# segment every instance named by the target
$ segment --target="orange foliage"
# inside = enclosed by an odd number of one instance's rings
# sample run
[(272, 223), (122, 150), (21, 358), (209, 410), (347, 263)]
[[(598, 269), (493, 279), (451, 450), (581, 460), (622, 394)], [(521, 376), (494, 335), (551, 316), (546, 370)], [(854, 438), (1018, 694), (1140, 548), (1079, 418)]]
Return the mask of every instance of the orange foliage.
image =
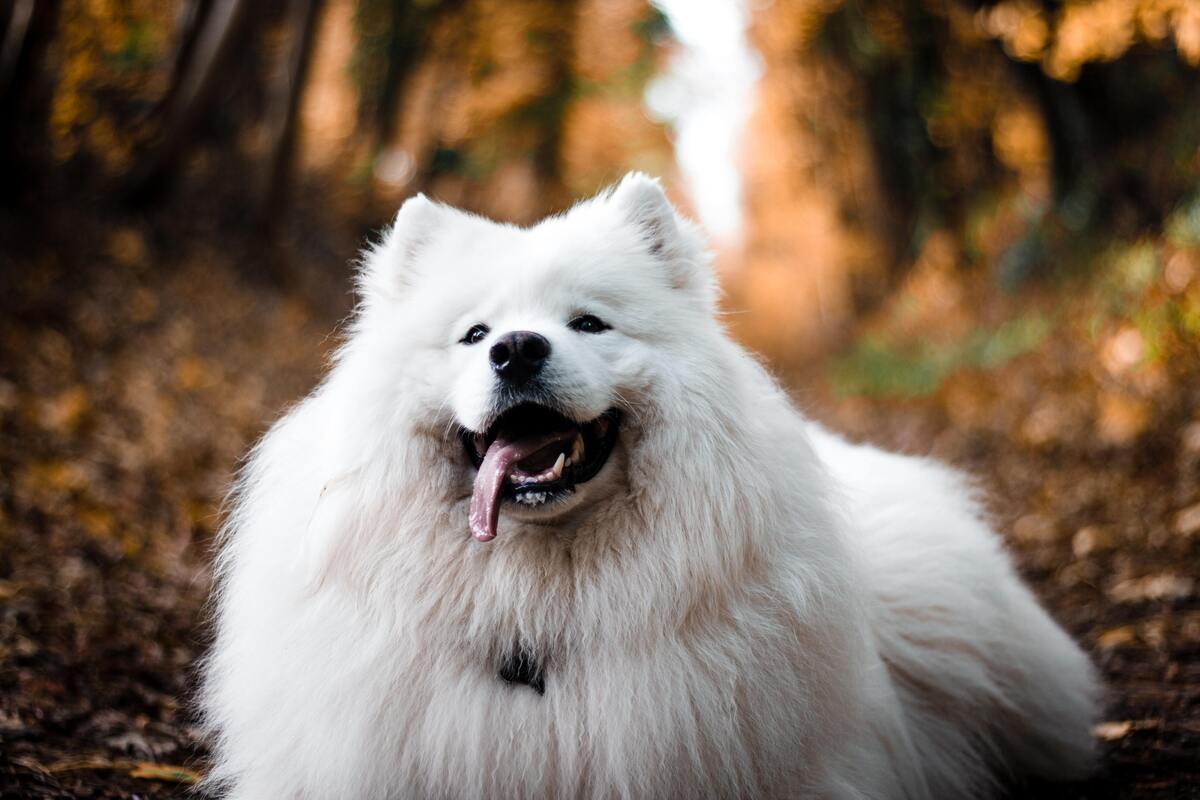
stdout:
[[(50, 133), (54, 156), (63, 161), (83, 151), (113, 170), (127, 168), (138, 140), (130, 122), (164, 95), (168, 87), (169, 70), (161, 64), (176, 9), (175, 4), (161, 0), (69, 0), (63, 3), (53, 54), (57, 62), (58, 75), (51, 106)], [(115, 95), (121, 102), (111, 102)]]

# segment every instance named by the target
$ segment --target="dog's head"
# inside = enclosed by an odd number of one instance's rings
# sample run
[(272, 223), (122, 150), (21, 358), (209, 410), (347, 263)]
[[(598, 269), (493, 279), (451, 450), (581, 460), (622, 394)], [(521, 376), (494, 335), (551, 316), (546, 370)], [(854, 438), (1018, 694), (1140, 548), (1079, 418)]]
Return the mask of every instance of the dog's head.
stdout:
[(367, 256), (362, 275), (364, 306), (355, 335), (371, 353), (373, 368), (394, 379), (385, 381), (414, 423), (447, 436), (448, 457), (460, 460), (473, 479), (470, 526), (477, 540), (494, 538), (500, 509), (522, 521), (550, 520), (578, 505), (584, 497), (613, 489), (619, 453), (630, 451), (648, 414), (675, 395), (699, 340), (713, 333), (714, 278), (696, 228), (678, 216), (656, 181), (634, 172), (608, 192), (527, 229), (499, 224), (415, 196), (404, 204), (384, 241)]

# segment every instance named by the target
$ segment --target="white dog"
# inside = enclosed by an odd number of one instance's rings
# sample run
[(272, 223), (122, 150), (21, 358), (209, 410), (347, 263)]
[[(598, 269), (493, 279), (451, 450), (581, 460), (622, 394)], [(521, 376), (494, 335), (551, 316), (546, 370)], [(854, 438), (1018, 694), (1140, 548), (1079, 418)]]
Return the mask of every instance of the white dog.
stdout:
[(382, 243), (363, 259), (360, 310), (325, 382), (269, 431), (242, 475), (218, 564), (217, 639), (206, 669), (204, 707), (215, 745), (211, 785), (235, 798), (969, 798), (994, 794), (1024, 774), (1071, 780), (1091, 770), (1099, 685), (1088, 660), (1024, 588), (960, 475), (937, 463), (848, 444), (802, 418), (765, 370), (728, 337), (714, 315), (715, 281), (694, 226), (679, 218), (654, 180), (632, 173), (613, 190), (528, 229), (501, 225), (416, 197), (405, 203)]

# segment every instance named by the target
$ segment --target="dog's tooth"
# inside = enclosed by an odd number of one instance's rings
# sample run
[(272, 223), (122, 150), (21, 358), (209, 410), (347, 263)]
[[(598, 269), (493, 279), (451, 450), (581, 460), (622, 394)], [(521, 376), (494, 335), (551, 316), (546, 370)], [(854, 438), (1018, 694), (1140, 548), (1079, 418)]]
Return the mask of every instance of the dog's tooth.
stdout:
[(552, 469), (554, 478), (557, 479), (561, 477), (566, 459), (565, 453), (560, 453)]
[(581, 434), (577, 434), (572, 446), (572, 450), (570, 459), (573, 464), (581, 464), (584, 450), (584, 442)]

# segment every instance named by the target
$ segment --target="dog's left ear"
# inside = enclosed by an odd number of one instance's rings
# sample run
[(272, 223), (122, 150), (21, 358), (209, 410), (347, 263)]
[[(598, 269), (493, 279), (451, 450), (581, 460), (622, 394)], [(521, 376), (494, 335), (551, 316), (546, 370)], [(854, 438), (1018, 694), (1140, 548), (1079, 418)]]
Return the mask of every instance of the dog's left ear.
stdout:
[(629, 172), (611, 193), (610, 202), (621, 211), (625, 219), (641, 230), (645, 245), (650, 254), (666, 266), (672, 286), (679, 289), (691, 289), (709, 296), (713, 291), (713, 279), (703, 241), (694, 224), (680, 217), (666, 196), (658, 180), (640, 172)]

